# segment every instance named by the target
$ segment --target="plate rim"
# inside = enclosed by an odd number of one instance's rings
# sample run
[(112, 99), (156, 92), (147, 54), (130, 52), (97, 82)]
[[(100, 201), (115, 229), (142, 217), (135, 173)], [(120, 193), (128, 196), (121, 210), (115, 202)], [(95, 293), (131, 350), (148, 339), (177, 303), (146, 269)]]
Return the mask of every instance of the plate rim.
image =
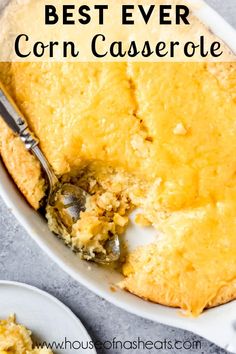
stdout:
[[(51, 294), (46, 291), (39, 288), (35, 286), (22, 282), (7, 280), (0, 280), (0, 289), (2, 285), (3, 286), (14, 286), (16, 287), (25, 289), (38, 294), (48, 299), (49, 299), (49, 301), (54, 303), (70, 316), (69, 317), (77, 322), (81, 328), (81, 329), (88, 340), (92, 341), (92, 339), (89, 334), (87, 330), (83, 324), (78, 316), (65, 304), (55, 296)], [(97, 353), (94, 347), (91, 352), (91, 354), (95, 354)]]

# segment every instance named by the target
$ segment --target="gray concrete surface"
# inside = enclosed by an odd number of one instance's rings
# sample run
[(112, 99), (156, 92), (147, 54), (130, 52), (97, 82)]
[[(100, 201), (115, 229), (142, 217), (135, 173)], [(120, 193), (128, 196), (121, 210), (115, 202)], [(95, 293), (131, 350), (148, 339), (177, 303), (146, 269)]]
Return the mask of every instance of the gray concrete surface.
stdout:
[[(143, 351), (131, 350), (115, 351), (110, 350), (106, 351), (97, 351), (101, 354), (112, 353), (110, 354), (139, 353), (184, 354), (184, 353), (225, 354), (226, 352), (213, 344), (189, 332), (173, 328), (146, 320), (127, 313), (112, 305), (92, 293), (72, 279), (50, 260), (32, 240), (14, 218), (0, 199), (0, 279), (14, 280), (24, 282), (38, 287), (45, 290), (54, 295), (61, 300), (73, 310), (83, 322), (93, 339), (98, 340), (110, 340), (114, 337), (123, 341), (128, 340), (136, 340), (139, 336), (142, 340), (163, 341), (166, 339), (174, 341), (178, 340), (182, 341), (187, 340), (191, 341), (196, 340), (200, 340), (202, 345), (201, 350), (170, 350), (166, 349), (155, 351), (141, 350)], [(232, 24), (236, 27), (236, 0), (207, 0), (213, 6)]]

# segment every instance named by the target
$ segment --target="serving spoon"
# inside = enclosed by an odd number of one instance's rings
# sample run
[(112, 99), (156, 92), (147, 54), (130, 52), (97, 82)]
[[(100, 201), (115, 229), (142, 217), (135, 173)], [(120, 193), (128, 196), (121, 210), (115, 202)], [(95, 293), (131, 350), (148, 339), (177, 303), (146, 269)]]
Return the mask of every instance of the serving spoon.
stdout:
[[(49, 192), (47, 196), (46, 209), (51, 210), (50, 214), (53, 215), (53, 222), (56, 223), (57, 234), (61, 237), (64, 232), (71, 234), (73, 224), (75, 224), (80, 218), (80, 213), (86, 210), (86, 201), (89, 195), (85, 190), (71, 183), (63, 183), (59, 181), (47, 159), (39, 147), (39, 141), (30, 130), (26, 121), (23, 115), (13, 100), (2, 86), (0, 88), (0, 115), (13, 132), (18, 135), (24, 144), (27, 150), (31, 151), (39, 161), (48, 178), (49, 188)], [(90, 254), (86, 249), (79, 249), (78, 251), (82, 258), (93, 261), (97, 263), (110, 263), (119, 259), (120, 255), (120, 243), (117, 235), (109, 235), (108, 239), (103, 246), (105, 252), (94, 253)]]

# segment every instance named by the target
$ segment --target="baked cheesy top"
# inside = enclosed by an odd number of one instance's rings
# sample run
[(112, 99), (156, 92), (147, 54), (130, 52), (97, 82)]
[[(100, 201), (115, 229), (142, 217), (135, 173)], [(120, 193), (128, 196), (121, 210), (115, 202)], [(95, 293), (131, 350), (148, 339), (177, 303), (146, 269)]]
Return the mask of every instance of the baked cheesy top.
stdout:
[[(154, 301), (180, 306), (194, 314), (200, 313), (221, 289), (236, 279), (236, 141), (235, 137), (236, 131), (236, 63), (90, 63), (86, 64), (72, 63), (13, 63), (1, 65), (1, 78), (25, 115), (31, 128), (39, 138), (41, 147), (57, 174), (74, 179), (92, 194), (91, 205), (74, 228), (74, 235), (65, 241), (76, 247), (87, 243), (92, 247), (99, 247), (99, 241), (110, 232), (122, 233), (128, 222), (128, 214), (133, 207), (142, 207), (143, 218), (157, 229), (159, 236), (156, 243), (128, 256), (124, 272), (127, 277), (124, 286), (129, 290)], [(35, 205), (39, 195), (43, 195), (43, 189), (39, 174), (39, 166), (33, 160), (30, 165), (35, 180), (34, 189), (28, 190)], [(5, 138), (10, 133), (1, 121), (1, 149), (3, 157), (10, 152)], [(23, 189), (27, 184), (29, 169), (24, 170), (24, 166), (15, 166), (23, 181)], [(12, 142), (11, 153), (18, 154)]]

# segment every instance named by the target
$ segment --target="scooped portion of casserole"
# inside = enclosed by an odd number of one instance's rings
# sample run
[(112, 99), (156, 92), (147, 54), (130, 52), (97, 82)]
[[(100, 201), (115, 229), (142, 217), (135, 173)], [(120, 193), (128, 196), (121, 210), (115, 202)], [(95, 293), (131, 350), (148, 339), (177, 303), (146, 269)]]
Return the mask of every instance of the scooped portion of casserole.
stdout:
[(33, 344), (31, 338), (31, 332), (22, 325), (15, 322), (15, 316), (10, 316), (8, 319), (0, 321), (0, 354), (52, 354), (52, 351), (46, 348), (33, 348)]

